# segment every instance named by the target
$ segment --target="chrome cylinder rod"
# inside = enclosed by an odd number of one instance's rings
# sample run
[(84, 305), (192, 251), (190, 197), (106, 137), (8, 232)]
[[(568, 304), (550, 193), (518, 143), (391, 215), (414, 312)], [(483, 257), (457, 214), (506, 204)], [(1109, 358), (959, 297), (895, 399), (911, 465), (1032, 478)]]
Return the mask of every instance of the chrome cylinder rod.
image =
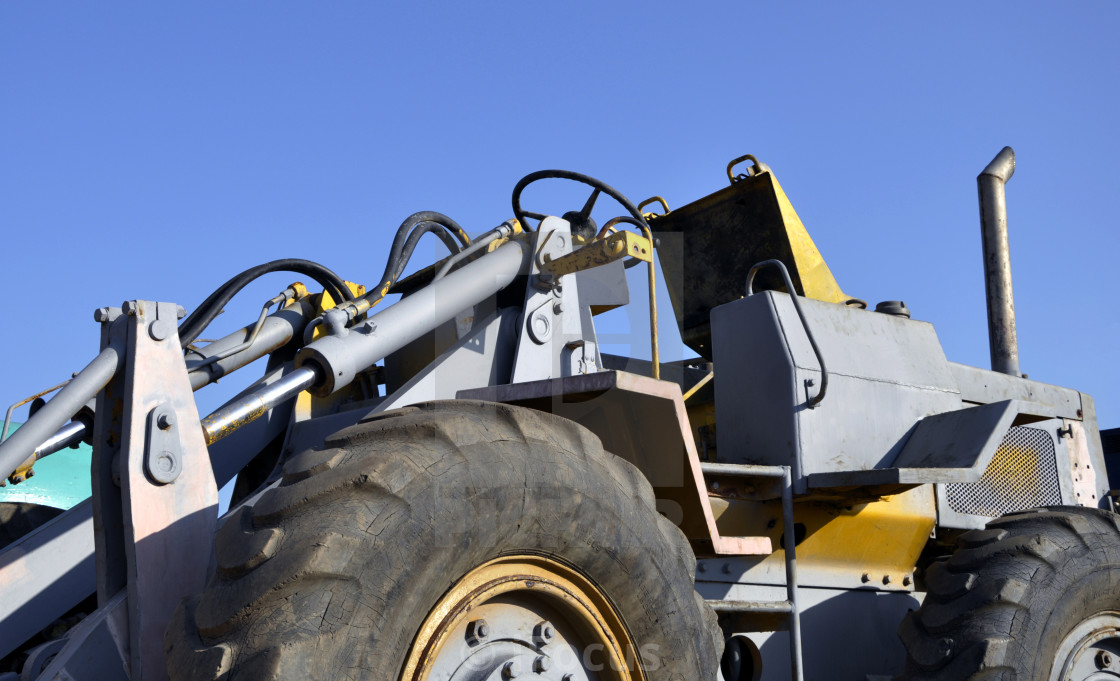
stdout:
[(313, 367), (309, 366), (297, 369), (280, 379), (254, 392), (237, 397), (208, 416), (201, 421), (207, 445), (213, 444), (240, 427), (261, 417), (273, 407), (295, 396), (300, 392), (309, 388), (319, 380), (318, 371)]

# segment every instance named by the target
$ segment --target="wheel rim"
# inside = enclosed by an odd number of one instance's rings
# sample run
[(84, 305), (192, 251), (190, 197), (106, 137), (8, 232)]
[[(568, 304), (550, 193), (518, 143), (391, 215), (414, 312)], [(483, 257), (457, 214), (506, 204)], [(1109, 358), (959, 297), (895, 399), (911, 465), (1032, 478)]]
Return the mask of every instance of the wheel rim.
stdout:
[(1120, 679), (1120, 612), (1107, 611), (1086, 619), (1065, 637), (1058, 648), (1049, 681), (1100, 681)]
[(499, 558), (476, 568), (458, 581), (429, 614), (412, 644), (400, 681), (605, 681), (645, 681), (643, 665), (647, 663), (614, 608), (595, 584), (564, 564), (539, 556), (519, 555)]

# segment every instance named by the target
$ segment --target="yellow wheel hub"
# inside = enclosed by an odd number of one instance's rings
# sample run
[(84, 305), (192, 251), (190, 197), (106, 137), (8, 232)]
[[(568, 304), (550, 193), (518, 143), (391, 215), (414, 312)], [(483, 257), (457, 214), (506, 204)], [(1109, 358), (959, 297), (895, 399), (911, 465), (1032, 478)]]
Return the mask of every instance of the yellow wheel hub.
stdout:
[(658, 651), (645, 651), (636, 646), (620, 617), (597, 586), (576, 571), (559, 562), (539, 556), (521, 555), (499, 558), (477, 567), (457, 582), (428, 615), (414, 641), (401, 676), (401, 681), (568, 681), (645, 681), (643, 668)]

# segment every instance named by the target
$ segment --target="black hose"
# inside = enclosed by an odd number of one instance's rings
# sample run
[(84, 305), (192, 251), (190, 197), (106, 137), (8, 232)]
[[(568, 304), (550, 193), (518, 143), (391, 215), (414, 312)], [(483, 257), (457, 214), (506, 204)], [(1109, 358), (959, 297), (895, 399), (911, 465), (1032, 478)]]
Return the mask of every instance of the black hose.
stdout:
[(310, 277), (322, 286), (338, 302), (352, 300), (354, 296), (341, 278), (331, 270), (317, 263), (302, 259), (280, 259), (248, 269), (227, 281), (202, 302), (179, 326), (180, 345), (185, 348), (199, 337), (204, 329), (219, 315), (224, 307), (237, 293), (254, 280), (266, 274), (282, 271), (294, 272)]
[(364, 298), (372, 306), (381, 300), (402, 274), (412, 255), (420, 238), (428, 232), (434, 232), (453, 254), (470, 244), (470, 239), (458, 223), (444, 214), (432, 211), (421, 211), (409, 216), (398, 229), (379, 285), (365, 294)]

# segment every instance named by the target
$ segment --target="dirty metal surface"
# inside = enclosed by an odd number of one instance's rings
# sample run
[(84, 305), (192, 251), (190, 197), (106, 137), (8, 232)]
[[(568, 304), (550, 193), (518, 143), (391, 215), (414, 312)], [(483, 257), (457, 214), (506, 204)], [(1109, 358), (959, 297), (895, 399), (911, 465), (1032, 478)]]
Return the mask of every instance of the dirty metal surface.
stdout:
[(717, 529), (707, 495), (703, 476), (678, 385), (620, 371), (607, 371), (583, 375), (459, 391), (458, 399), (478, 399), (521, 405), (558, 415), (578, 422), (600, 437), (606, 449), (635, 465), (646, 475), (653, 487), (659, 510), (680, 527), (699, 554), (735, 555), (762, 555), (771, 553), (771, 543), (768, 537), (722, 536)]

